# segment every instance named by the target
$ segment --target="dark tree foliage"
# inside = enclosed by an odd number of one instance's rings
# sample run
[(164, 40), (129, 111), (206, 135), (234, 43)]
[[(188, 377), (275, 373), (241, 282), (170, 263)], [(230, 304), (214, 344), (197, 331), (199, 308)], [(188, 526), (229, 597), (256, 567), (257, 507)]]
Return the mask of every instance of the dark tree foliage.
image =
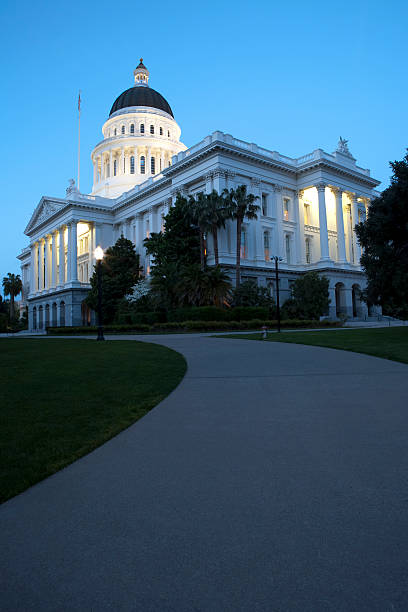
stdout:
[(272, 307), (275, 303), (266, 287), (259, 287), (255, 281), (248, 280), (241, 283), (238, 287), (234, 289), (232, 296), (232, 306), (257, 307)]
[(295, 318), (312, 320), (313, 319), (318, 319), (322, 316), (328, 313), (329, 305), (330, 301), (329, 296), (329, 280), (315, 271), (311, 271), (306, 273), (295, 281), (292, 287), (292, 298), (286, 301), (282, 309), (282, 318)]
[[(104, 258), (101, 263), (102, 285), (102, 301), (103, 319), (105, 323), (109, 323), (113, 321), (120, 301), (127, 295), (138, 281), (140, 273), (139, 256), (136, 252), (133, 243), (129, 240), (121, 236), (114, 245), (106, 250)], [(97, 310), (98, 296), (98, 280), (96, 268), (90, 280), (91, 289), (85, 301), (92, 310)]]
[(159, 268), (163, 265), (174, 264), (180, 266), (194, 264), (200, 261), (200, 249), (199, 230), (197, 226), (192, 224), (190, 220), (189, 209), (189, 204), (187, 199), (178, 194), (176, 200), (175, 205), (171, 207), (164, 219), (165, 225), (165, 229), (164, 233), (152, 233), (150, 237), (144, 240), (144, 245), (148, 254), (153, 255), (155, 268)]
[(381, 196), (373, 200), (369, 208), (367, 220), (356, 225), (356, 233), (363, 250), (361, 261), (362, 266), (368, 278), (368, 284), (363, 296), (368, 303), (379, 304), (383, 307), (385, 312), (404, 318), (408, 318), (408, 153), (402, 161), (390, 162), (393, 173), (390, 186), (382, 192)]

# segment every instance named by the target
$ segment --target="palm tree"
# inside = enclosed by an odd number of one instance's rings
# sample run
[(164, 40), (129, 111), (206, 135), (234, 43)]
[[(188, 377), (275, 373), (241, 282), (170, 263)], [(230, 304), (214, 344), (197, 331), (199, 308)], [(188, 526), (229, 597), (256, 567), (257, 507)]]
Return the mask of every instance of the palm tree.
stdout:
[(14, 316), (14, 299), (22, 290), (22, 282), (20, 276), (10, 273), (5, 277), (4, 276), (2, 283), (5, 296), (10, 296), (10, 321)]
[(189, 202), (189, 206), (188, 215), (192, 223), (199, 228), (200, 246), (200, 262), (201, 270), (205, 270), (206, 259), (205, 246), (205, 242), (204, 238), (206, 233), (211, 229), (211, 227), (208, 221), (207, 208), (207, 201), (205, 193), (200, 192), (195, 197), (190, 195)]
[(225, 205), (225, 201), (223, 197), (218, 194), (214, 189), (211, 193), (206, 195), (206, 207), (205, 211), (207, 216), (208, 225), (213, 236), (214, 250), (215, 265), (219, 266), (218, 239), (218, 229), (225, 228), (225, 223), (228, 216), (228, 210)]
[(227, 274), (218, 264), (217, 266), (207, 269), (206, 273), (207, 277), (207, 303), (220, 307), (231, 297), (231, 291), (232, 287), (230, 278)]
[(241, 249), (241, 237), (242, 225), (245, 218), (250, 219), (257, 219), (257, 214), (256, 214), (260, 207), (253, 203), (259, 198), (253, 194), (247, 194), (247, 189), (246, 185), (241, 185), (234, 189), (224, 189), (223, 194), (225, 199), (228, 212), (228, 218), (236, 220), (236, 230), (237, 234), (236, 241), (236, 287), (239, 287), (240, 283)]
[(191, 265), (184, 268), (181, 272), (180, 280), (177, 284), (176, 289), (180, 301), (180, 305), (202, 306), (211, 305), (221, 306), (230, 296), (231, 290), (231, 282), (228, 276), (219, 266), (208, 268), (203, 271), (198, 265)]

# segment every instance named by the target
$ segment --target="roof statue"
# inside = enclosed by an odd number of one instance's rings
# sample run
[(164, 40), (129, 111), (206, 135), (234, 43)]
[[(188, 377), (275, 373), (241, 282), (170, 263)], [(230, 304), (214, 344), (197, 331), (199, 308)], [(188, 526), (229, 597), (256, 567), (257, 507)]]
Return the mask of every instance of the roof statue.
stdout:
[(70, 178), (68, 182), (68, 186), (66, 189), (66, 196), (67, 196), (75, 192), (78, 192), (78, 189), (73, 178)]
[(352, 157), (351, 153), (348, 147), (348, 140), (344, 139), (340, 136), (339, 139), (336, 151), (348, 156)]

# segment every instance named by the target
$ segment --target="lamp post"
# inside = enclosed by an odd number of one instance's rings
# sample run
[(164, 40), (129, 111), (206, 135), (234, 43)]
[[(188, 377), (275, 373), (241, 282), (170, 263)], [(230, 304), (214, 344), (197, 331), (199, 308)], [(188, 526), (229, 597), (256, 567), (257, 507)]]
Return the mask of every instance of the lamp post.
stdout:
[(277, 330), (279, 334), (281, 330), (280, 327), (281, 327), (280, 322), (280, 310), (279, 289), (279, 274), (278, 261), (282, 261), (282, 257), (274, 256), (270, 258), (275, 261), (275, 270), (276, 292), (276, 296), (277, 318)]
[(97, 341), (103, 341), (105, 340), (103, 332), (102, 311), (102, 287), (101, 268), (102, 260), (104, 256), (104, 250), (99, 246), (97, 246), (94, 252), (95, 258), (97, 262), (98, 289), (98, 330)]

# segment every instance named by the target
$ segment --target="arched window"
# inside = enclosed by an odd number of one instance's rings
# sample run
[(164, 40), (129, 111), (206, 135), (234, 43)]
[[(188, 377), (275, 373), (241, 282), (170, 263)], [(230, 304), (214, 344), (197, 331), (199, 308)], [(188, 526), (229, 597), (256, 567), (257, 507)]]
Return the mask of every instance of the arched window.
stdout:
[(283, 202), (283, 206), (284, 220), (287, 221), (289, 220), (289, 204), (290, 202), (289, 198), (284, 198)]
[(150, 127), (150, 134), (154, 134), (154, 125), (151, 124)]
[(266, 231), (264, 233), (264, 251), (265, 261), (270, 261), (270, 238), (269, 233), (270, 232)]
[(121, 128), (121, 133), (124, 134), (125, 134), (125, 127), (123, 124)]
[(145, 132), (145, 128), (144, 124), (141, 124), (140, 127), (140, 133), (144, 134)]
[(311, 262), (311, 240), (308, 236), (305, 240), (305, 247), (306, 263), (310, 264)]
[(61, 302), (60, 303), (60, 326), (65, 326), (65, 302), (63, 301)]
[(160, 135), (163, 135), (163, 129), (164, 128), (160, 127)]
[(35, 306), (33, 309), (33, 329), (36, 329), (37, 327), (37, 311)]
[(140, 161), (140, 172), (141, 174), (145, 174), (145, 156), (141, 156)]
[(115, 127), (114, 132), (114, 136), (118, 135), (117, 134), (117, 130)]
[(134, 156), (131, 156), (130, 159), (130, 173), (133, 174), (135, 173), (135, 161)]
[(151, 173), (154, 174), (155, 174), (155, 158), (153, 157), (151, 157)]
[(135, 130), (135, 128), (134, 124), (131, 124), (130, 127), (130, 133), (133, 134), (134, 134)]
[(170, 131), (168, 131), (167, 134), (168, 138), (170, 138)]
[(113, 163), (113, 168), (114, 172), (113, 173), (115, 177), (117, 174), (117, 160), (115, 159)]

